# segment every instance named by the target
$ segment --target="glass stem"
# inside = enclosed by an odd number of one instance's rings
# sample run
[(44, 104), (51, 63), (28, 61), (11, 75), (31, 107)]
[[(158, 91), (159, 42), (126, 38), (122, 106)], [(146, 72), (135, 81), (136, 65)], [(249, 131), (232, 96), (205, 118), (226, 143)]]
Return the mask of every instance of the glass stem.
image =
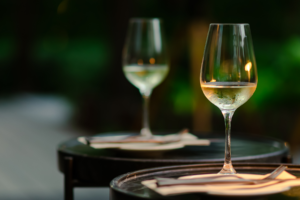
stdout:
[(141, 130), (141, 135), (144, 137), (151, 138), (152, 136), (152, 134), (149, 127), (149, 113), (148, 115), (149, 109), (150, 93), (150, 92), (148, 93), (142, 93), (143, 99), (143, 120), (142, 125), (143, 123), (143, 128)]
[(233, 167), (232, 165), (231, 158), (231, 137), (230, 139), (231, 123), (232, 117), (234, 113), (235, 110), (222, 110), (222, 113), (224, 117), (225, 123), (225, 158), (223, 168), (219, 173), (220, 174), (236, 174), (236, 172)]

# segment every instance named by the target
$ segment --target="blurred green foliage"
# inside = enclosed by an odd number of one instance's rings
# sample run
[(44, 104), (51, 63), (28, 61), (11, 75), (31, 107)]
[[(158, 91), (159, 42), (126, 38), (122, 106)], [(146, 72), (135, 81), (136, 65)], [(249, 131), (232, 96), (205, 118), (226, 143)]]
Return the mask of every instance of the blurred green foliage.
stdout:
[[(228, 23), (250, 23), (258, 71), (258, 87), (252, 98), (236, 112), (233, 122), (233, 130), (244, 131), (250, 119), (255, 122), (246, 130), (258, 133), (269, 132), (280, 137), (288, 137), (289, 134), (279, 135), (283, 132), (292, 132), (297, 122), (298, 99), (300, 98), (299, 76), (300, 72), (300, 28), (297, 24), (300, 19), (300, 2), (295, 0), (277, 1), (247, 1), (231, 0), (227, 1), (159, 0), (103, 0), (99, 1), (93, 0), (82, 1), (78, 0), (29, 1), (17, 0), (15, 1), (1, 1), (0, 6), (0, 21), (2, 28), (0, 35), (0, 88), (1, 94), (25, 92), (58, 94), (67, 97), (74, 105), (77, 112), (76, 123), (80, 126), (94, 131), (137, 130), (141, 125), (141, 98), (139, 92), (125, 78), (121, 70), (122, 62), (122, 50), (125, 39), (129, 17), (159, 17), (164, 20), (171, 63), (171, 70), (166, 80), (154, 90), (152, 100), (160, 104), (153, 105), (149, 114), (156, 117), (151, 119), (152, 128), (160, 130), (177, 129), (184, 127), (191, 127), (192, 116), (194, 111), (193, 102), (194, 95), (191, 85), (191, 80), (189, 46), (189, 24), (199, 20), (208, 24), (213, 22)], [(213, 114), (213, 130), (223, 130), (223, 120), (219, 110), (211, 106)]]
[(174, 107), (174, 113), (178, 115), (191, 115), (193, 112), (193, 105), (192, 101), (193, 97), (193, 91), (190, 84), (185, 80), (180, 80), (180, 77), (178, 77), (178, 78), (175, 82), (174, 80), (173, 89), (174, 91), (170, 94), (169, 99), (168, 97), (170, 103), (173, 103)]
[(33, 58), (37, 64), (42, 68), (50, 62), (59, 72), (53, 77), (53, 81), (60, 81), (58, 90), (63, 94), (76, 99), (85, 90), (96, 90), (99, 86), (95, 80), (103, 79), (108, 69), (109, 54), (110, 48), (102, 41), (97, 38), (88, 38), (72, 39), (68, 41), (61, 41), (56, 38), (44, 38), (37, 42), (37, 44), (33, 52)]
[(252, 99), (259, 109), (262, 110), (268, 109), (275, 104), (280, 103), (281, 105), (280, 107), (288, 108), (292, 105), (297, 105), (298, 100), (300, 97), (299, 77), (300, 73), (300, 36), (296, 37), (294, 36), (281, 41), (274, 42), (265, 40), (260, 42), (256, 47), (256, 55), (258, 62), (259, 76), (258, 87)]

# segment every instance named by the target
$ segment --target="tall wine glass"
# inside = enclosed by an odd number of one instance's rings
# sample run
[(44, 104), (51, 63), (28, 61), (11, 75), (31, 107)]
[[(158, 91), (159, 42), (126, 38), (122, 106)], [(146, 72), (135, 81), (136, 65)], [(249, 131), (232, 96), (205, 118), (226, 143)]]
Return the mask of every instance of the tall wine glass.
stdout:
[(223, 168), (218, 174), (235, 174), (236, 172), (232, 166), (231, 157), (231, 145), (230, 138), (231, 120), (235, 110), (247, 101), (253, 94), (257, 86), (257, 73), (256, 64), (249, 24), (210, 24), (202, 64), (200, 75), (200, 82), (203, 93), (208, 99), (210, 101), (220, 109), (225, 119), (225, 159)]
[(150, 19), (140, 18), (134, 18), (129, 21), (129, 25), (126, 42), (124, 47), (123, 56), (123, 71), (128, 81), (138, 88), (144, 100), (143, 119), (143, 127), (141, 130), (141, 136), (149, 138), (153, 136), (149, 127), (148, 111), (149, 99), (153, 89), (154, 88), (161, 83), (166, 76), (169, 70), (166, 52), (165, 41), (162, 22), (160, 19), (154, 18)]

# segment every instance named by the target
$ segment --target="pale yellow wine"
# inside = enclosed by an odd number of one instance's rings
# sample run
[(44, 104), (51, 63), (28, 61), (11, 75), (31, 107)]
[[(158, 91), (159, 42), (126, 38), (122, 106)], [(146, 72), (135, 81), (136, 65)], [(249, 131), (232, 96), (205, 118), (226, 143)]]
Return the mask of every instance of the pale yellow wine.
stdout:
[(146, 91), (151, 90), (163, 81), (163, 80), (166, 76), (168, 72), (168, 66), (166, 65), (127, 65), (123, 67), (123, 71), (124, 71), (126, 77), (131, 83), (142, 91)]
[(210, 82), (206, 83), (202, 83), (201, 86), (202, 89), (204, 94), (212, 103), (218, 107), (223, 110), (234, 110), (236, 109), (247, 101), (253, 94), (256, 89), (256, 84), (254, 83), (242, 82)]

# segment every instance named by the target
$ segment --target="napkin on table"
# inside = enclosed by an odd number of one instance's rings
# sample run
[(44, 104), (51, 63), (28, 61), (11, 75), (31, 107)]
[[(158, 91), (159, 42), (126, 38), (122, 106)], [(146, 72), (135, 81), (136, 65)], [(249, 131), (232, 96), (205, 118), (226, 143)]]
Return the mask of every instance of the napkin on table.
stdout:
[(84, 137), (78, 137), (78, 141), (82, 143), (87, 144), (94, 148), (98, 149), (111, 148), (127, 148), (134, 145), (137, 148), (150, 149), (148, 150), (155, 149), (171, 148), (172, 147), (177, 148), (181, 148), (188, 145), (203, 146), (208, 146), (210, 143), (210, 141), (206, 139), (199, 139), (194, 135), (190, 133), (175, 133), (177, 134), (159, 135), (155, 135), (151, 138), (145, 138), (137, 136), (126, 136), (122, 135), (110, 136), (98, 136), (92, 137), (91, 141), (95, 142), (90, 142)]
[[(296, 186), (300, 186), (300, 179), (297, 179), (296, 177), (285, 171), (272, 181), (262, 183), (254, 184), (227, 184), (222, 183), (214, 184), (188, 185), (177, 185), (171, 186), (157, 187), (157, 180), (151, 180), (143, 181), (142, 184), (160, 194), (164, 196), (168, 195), (172, 195), (188, 193), (206, 193), (216, 195), (242, 196), (257, 195), (280, 193), (288, 190), (292, 187)], [(230, 179), (241, 179), (239, 178), (248, 179), (255, 179), (260, 180), (264, 178), (269, 175), (243, 174), (237, 174), (236, 177), (225, 177), (224, 175), (214, 174), (216, 175), (209, 174), (205, 175), (197, 175), (180, 177), (179, 179), (188, 179), (203, 178), (207, 177), (216, 176), (213, 178), (218, 178), (223, 180)], [(282, 182), (278, 180), (287, 180)]]

